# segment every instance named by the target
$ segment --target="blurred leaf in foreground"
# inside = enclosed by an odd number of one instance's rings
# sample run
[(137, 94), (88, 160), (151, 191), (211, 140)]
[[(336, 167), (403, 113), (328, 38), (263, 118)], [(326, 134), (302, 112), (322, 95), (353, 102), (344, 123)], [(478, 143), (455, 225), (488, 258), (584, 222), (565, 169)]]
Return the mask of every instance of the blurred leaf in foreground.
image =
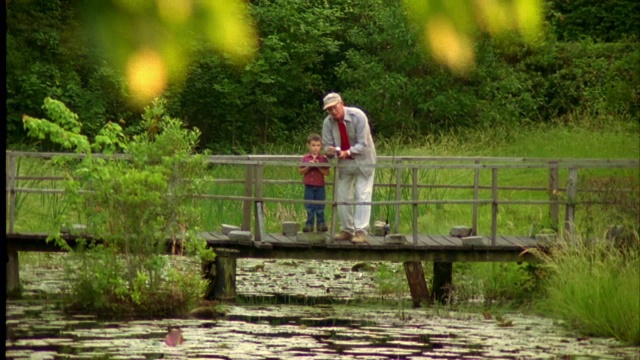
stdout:
[(473, 44), (473, 38), (482, 32), (495, 36), (501, 33), (518, 31), (525, 42), (534, 43), (541, 33), (543, 14), (543, 0), (404, 0), (409, 19), (418, 28), (421, 35), (424, 47), (436, 61), (446, 66), (456, 74), (463, 74), (469, 71), (475, 65), (475, 54)]
[(257, 35), (253, 22), (249, 17), (247, 6), (243, 0), (101, 0), (83, 2), (82, 15), (90, 37), (101, 55), (107, 56), (126, 76), (128, 87), (134, 101), (141, 105), (148, 103), (151, 99), (161, 94), (169, 82), (180, 79), (184, 74), (196, 42), (204, 41), (214, 50), (223, 54), (238, 63), (245, 63), (253, 57), (257, 49)]

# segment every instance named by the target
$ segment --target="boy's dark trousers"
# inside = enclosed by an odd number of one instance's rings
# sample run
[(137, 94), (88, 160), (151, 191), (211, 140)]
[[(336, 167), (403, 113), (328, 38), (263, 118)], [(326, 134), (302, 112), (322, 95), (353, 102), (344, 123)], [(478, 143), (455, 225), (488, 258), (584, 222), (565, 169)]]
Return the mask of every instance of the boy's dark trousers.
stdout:
[[(325, 204), (305, 204), (305, 208), (307, 212), (307, 217), (306, 226), (313, 228), (315, 221), (318, 227), (325, 225), (325, 218), (324, 216)], [(324, 201), (326, 198), (325, 186), (319, 186), (305, 185), (304, 200), (317, 200)]]

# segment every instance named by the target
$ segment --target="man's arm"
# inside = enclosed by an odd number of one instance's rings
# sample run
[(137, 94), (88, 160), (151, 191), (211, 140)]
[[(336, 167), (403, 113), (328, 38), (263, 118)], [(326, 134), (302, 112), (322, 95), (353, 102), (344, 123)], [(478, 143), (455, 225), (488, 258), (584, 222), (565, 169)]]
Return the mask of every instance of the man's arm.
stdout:
[(335, 156), (335, 144), (336, 144), (333, 133), (332, 125), (331, 121), (333, 121), (329, 116), (323, 121), (322, 136), (322, 142), (324, 146), (324, 152), (327, 157), (332, 158)]
[(356, 135), (356, 143), (351, 145), (350, 150), (351, 154), (361, 154), (365, 148), (371, 145), (367, 143), (367, 134), (369, 131), (368, 119), (366, 115), (362, 110), (355, 108), (352, 109), (352, 114), (354, 118), (353, 124)]

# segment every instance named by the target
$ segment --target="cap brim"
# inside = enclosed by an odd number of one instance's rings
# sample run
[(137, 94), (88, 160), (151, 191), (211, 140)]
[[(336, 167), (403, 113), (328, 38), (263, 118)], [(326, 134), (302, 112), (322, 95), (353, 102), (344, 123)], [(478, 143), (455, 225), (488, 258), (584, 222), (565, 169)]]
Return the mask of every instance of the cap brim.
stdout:
[(323, 110), (327, 110), (326, 109), (335, 105), (339, 103), (341, 101), (337, 100), (333, 102), (328, 104), (324, 105)]

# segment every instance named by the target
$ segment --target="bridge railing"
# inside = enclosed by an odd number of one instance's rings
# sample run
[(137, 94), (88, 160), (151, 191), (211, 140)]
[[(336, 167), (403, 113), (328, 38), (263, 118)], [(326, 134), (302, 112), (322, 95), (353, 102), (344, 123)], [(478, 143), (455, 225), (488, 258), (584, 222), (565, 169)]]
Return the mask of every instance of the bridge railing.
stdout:
[[(471, 226), (473, 236), (478, 234), (479, 208), (484, 205), (490, 206), (490, 237), (494, 245), (498, 234), (498, 216), (500, 207), (515, 205), (540, 205), (548, 207), (548, 217), (552, 227), (572, 234), (574, 227), (576, 206), (585, 203), (606, 203), (606, 200), (578, 201), (578, 193), (598, 190), (578, 187), (579, 172), (587, 169), (595, 171), (628, 170), (636, 173), (640, 166), (640, 161), (633, 159), (558, 159), (490, 157), (378, 156), (375, 189), (386, 191), (387, 200), (375, 200), (381, 197), (374, 194), (374, 201), (363, 203), (337, 199), (333, 191), (328, 192), (333, 197), (325, 202), (335, 215), (338, 205), (371, 205), (375, 207), (387, 207), (387, 219), (392, 225), (392, 231), (398, 234), (401, 221), (401, 208), (411, 207), (410, 215), (413, 243), (417, 244), (420, 210), (426, 206), (463, 205), (471, 207)], [(295, 155), (246, 155), (242, 156), (209, 156), (207, 161), (211, 167), (226, 166), (240, 169), (241, 177), (212, 179), (216, 184), (235, 184), (243, 187), (243, 195), (213, 194), (202, 194), (197, 196), (205, 201), (229, 201), (242, 203), (242, 230), (253, 230), (255, 241), (263, 241), (265, 237), (265, 204), (301, 204), (308, 202), (301, 198), (265, 196), (267, 186), (301, 186), (301, 176), (297, 174), (301, 156)], [(20, 170), (19, 163), (24, 158), (50, 159), (60, 155), (82, 157), (76, 154), (20, 152), (6, 151), (6, 185), (7, 233), (13, 233), (16, 220), (17, 195), (21, 193), (64, 194), (62, 187), (44, 188), (36, 183), (46, 181), (53, 183), (63, 180), (63, 176), (48, 174), (38, 175), (26, 174)], [(534, 182), (523, 185), (502, 185), (499, 180), (501, 175), (510, 171), (516, 171), (526, 178), (529, 173), (543, 171), (548, 174), (544, 184)], [(473, 195), (463, 198), (452, 196), (445, 198), (426, 198), (420, 193), (425, 190), (438, 189), (448, 191), (463, 191)], [(511, 199), (501, 196), (504, 192), (546, 192), (545, 199)], [(438, 177), (439, 173), (458, 171), (457, 180), (444, 183)], [(327, 182), (330, 190), (341, 167), (331, 162), (332, 173)], [(292, 176), (272, 176), (274, 168), (292, 170), (284, 172)], [(563, 226), (559, 226), (561, 206), (565, 209)], [(332, 216), (331, 236), (336, 228), (337, 216)], [(490, 196), (481, 196), (480, 192), (490, 192)], [(388, 219), (392, 209), (394, 218)], [(116, 158), (127, 159), (123, 154)]]

